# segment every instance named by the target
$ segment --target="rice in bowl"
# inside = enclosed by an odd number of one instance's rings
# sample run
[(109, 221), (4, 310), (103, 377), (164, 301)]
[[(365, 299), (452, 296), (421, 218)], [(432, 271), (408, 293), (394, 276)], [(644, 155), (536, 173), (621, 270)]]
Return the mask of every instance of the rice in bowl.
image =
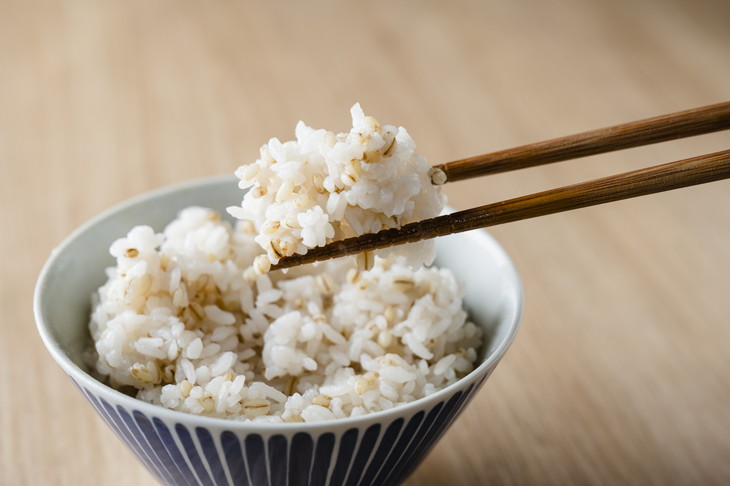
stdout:
[(428, 162), (415, 153), (415, 144), (404, 128), (381, 124), (354, 105), (352, 109), (353, 130), (338, 135), (298, 123), (295, 140), (283, 143), (274, 138), (262, 147), (259, 160), (237, 170), (241, 188), (248, 188), (241, 205), (227, 209), (239, 222), (224, 221), (216, 211), (196, 206), (184, 210), (159, 234), (148, 226), (138, 226), (110, 246), (117, 265), (107, 270), (108, 281), (96, 292), (90, 327), (94, 344), (87, 359), (100, 379), (147, 402), (188, 413), (238, 420), (285, 422), (311, 422), (356, 416), (383, 410), (422, 398), (455, 382), (472, 370), (482, 343), (482, 331), (467, 319), (458, 285), (450, 271), (428, 266), (436, 255), (432, 240), (380, 252), (268, 273), (281, 257), (299, 254), (333, 240), (394, 227), (440, 214), (445, 199), (430, 181)]
[(482, 343), (482, 331), (466, 319), (458, 286), (450, 270), (424, 267), (415, 270), (401, 257), (377, 258), (371, 270), (361, 271), (352, 257), (259, 276), (252, 281), (240, 277), (261, 252), (254, 229), (245, 222), (229, 223), (213, 210), (193, 206), (185, 210), (159, 234), (147, 226), (138, 226), (110, 247), (118, 265), (107, 270), (108, 280), (96, 293), (90, 328), (94, 344), (88, 357), (98, 377), (116, 388), (125, 389), (139, 399), (175, 410), (227, 419), (281, 422), (309, 422), (356, 416), (386, 409), (424, 397), (452, 383), (472, 370)]

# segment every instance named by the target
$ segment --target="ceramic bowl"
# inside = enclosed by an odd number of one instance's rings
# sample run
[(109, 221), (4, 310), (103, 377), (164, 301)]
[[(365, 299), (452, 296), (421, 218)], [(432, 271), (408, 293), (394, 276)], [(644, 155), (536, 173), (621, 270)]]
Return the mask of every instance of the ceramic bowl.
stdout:
[(507, 350), (518, 329), (522, 306), (522, 291), (516, 270), (504, 250), (485, 231), (474, 231), (437, 239), (438, 265), (450, 268), (466, 290), (465, 304), (472, 320), (485, 330), (486, 342), (476, 369), (456, 383), (425, 398), (386, 411), (328, 422), (268, 424), (236, 422), (187, 414), (144, 403), (111, 388), (89, 376), (82, 354), (87, 343), (91, 295), (105, 280), (104, 268), (115, 264), (108, 251), (110, 244), (137, 224), (148, 224), (160, 231), (186, 206), (197, 205), (224, 211), (226, 207), (240, 203), (242, 195), (233, 177), (215, 177), (148, 193), (113, 208), (82, 226), (53, 251), (39, 278), (36, 289), (34, 307), (38, 330), (49, 352), (96, 411), (147, 468), (165, 485), (306, 485), (382, 485), (399, 484), (411, 474), (484, 383)]

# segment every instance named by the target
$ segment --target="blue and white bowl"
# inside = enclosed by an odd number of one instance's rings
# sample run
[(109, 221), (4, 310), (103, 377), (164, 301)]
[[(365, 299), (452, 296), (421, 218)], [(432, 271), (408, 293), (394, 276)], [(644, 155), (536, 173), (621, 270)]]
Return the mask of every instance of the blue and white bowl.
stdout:
[(517, 333), (522, 307), (522, 291), (516, 270), (504, 250), (485, 231), (474, 231), (437, 239), (438, 265), (450, 268), (466, 290), (465, 303), (473, 321), (484, 329), (488, 340), (477, 368), (458, 382), (427, 397), (390, 410), (330, 422), (269, 424), (237, 422), (186, 414), (136, 400), (97, 381), (89, 374), (82, 355), (89, 342), (90, 295), (106, 280), (104, 269), (115, 263), (107, 250), (112, 242), (138, 224), (148, 224), (160, 231), (180, 210), (191, 205), (206, 206), (223, 212), (226, 207), (240, 202), (241, 193), (232, 177), (217, 177), (160, 190), (133, 199), (84, 224), (53, 251), (37, 282), (34, 306), (38, 330), (50, 353), (104, 420), (144, 464), (164, 485), (389, 485), (402, 483), (416, 468), (493, 371)]

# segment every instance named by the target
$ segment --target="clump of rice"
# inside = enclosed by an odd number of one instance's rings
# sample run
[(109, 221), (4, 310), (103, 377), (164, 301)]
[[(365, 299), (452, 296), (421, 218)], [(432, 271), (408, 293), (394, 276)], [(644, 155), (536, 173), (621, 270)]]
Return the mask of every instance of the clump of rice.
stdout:
[(137, 398), (175, 410), (237, 420), (307, 422), (349, 417), (386, 409), (424, 397), (448, 385), (472, 370), (482, 341), (481, 330), (467, 320), (457, 283), (449, 270), (423, 267), (413, 270), (402, 257), (377, 258), (371, 271), (360, 271), (352, 257), (258, 276), (253, 282), (240, 277), (261, 251), (254, 228), (245, 222), (227, 223), (213, 210), (193, 207), (186, 209), (159, 235), (148, 226), (137, 226), (109, 248), (118, 265), (107, 270), (108, 280), (96, 294), (90, 325), (94, 345), (89, 357), (95, 371), (114, 388), (131, 389)]
[[(353, 128), (349, 132), (337, 134), (322, 129), (316, 130), (300, 122), (296, 127), (296, 140), (284, 142), (274, 138), (260, 148), (260, 159), (237, 170), (241, 188), (250, 188), (243, 198), (241, 206), (229, 208), (229, 212), (238, 219), (252, 221), (259, 233), (254, 240), (267, 252), (256, 260), (254, 268), (259, 274), (264, 273), (282, 257), (306, 253), (308, 249), (325, 245), (331, 241), (392, 228), (398, 228), (407, 223), (437, 216), (444, 207), (444, 199), (437, 186), (432, 184), (426, 159), (415, 153), (415, 143), (404, 128), (381, 124), (371, 116), (366, 116), (357, 103), (351, 110)], [(436, 255), (432, 241), (424, 241), (398, 248), (414, 268), (422, 264), (430, 264)], [(393, 250), (381, 250), (378, 254), (386, 255)]]

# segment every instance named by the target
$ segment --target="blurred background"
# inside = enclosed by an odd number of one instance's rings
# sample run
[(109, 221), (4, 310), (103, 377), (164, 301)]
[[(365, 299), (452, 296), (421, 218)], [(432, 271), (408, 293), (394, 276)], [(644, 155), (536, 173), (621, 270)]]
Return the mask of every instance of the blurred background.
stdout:
[[(356, 102), (382, 122), (405, 126), (433, 164), (618, 123), (730, 100), (730, 2), (723, 0), (368, 1), (220, 1), (0, 0), (0, 251), (0, 302), (4, 335), (0, 342), (0, 382), (6, 391), (0, 399), (0, 484), (153, 484), (150, 476), (86, 404), (41, 346), (32, 318), (32, 292), (36, 277), (52, 248), (81, 223), (115, 204), (148, 190), (200, 177), (233, 172), (238, 165), (255, 160), (259, 146), (272, 137), (290, 140), (297, 121), (339, 132), (349, 129), (349, 107)], [(724, 182), (493, 228), (521, 272), (527, 297), (523, 327), (512, 349), (487, 385), (407, 483), (412, 486), (447, 484), (727, 484), (730, 480), (730, 352), (730, 182)], [(459, 183), (445, 188), (451, 206), (463, 209), (564, 184), (730, 148), (729, 133), (721, 133)]]

